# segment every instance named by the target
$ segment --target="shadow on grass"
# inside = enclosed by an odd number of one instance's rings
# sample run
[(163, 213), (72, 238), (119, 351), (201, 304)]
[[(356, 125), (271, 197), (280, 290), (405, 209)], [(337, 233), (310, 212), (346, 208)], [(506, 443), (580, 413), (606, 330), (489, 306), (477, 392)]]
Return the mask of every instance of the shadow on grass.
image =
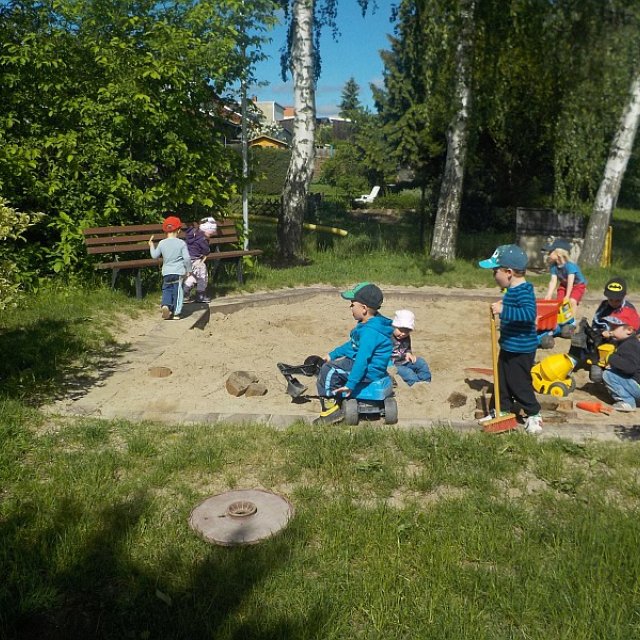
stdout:
[[(0, 636), (9, 640), (113, 638), (207, 639), (218, 637), (224, 628), (227, 637), (242, 639), (317, 638), (328, 613), (312, 607), (305, 619), (276, 616), (256, 603), (255, 592), (271, 573), (279, 571), (291, 552), (290, 545), (298, 535), (275, 538), (258, 545), (242, 548), (207, 547), (202, 560), (188, 566), (187, 554), (171, 549), (157, 549), (157, 561), (152, 567), (137, 560), (128, 540), (143, 522), (154, 497), (141, 491), (126, 500), (103, 508), (98, 514), (98, 523), (86, 523), (95, 532), (69, 553), (70, 542), (81, 535), (80, 523), (87, 517), (81, 504), (68, 497), (57, 502), (58, 508), (49, 515), (49, 525), (36, 535), (30, 528), (37, 509), (33, 506), (0, 524), (2, 584), (0, 588)], [(179, 587), (171, 586), (174, 576), (181, 573), (186, 579), (178, 578)]]
[(98, 352), (91, 352), (86, 334), (92, 334), (91, 326), (86, 330), (78, 325), (96, 322), (93, 318), (78, 318), (66, 320), (41, 320), (24, 327), (0, 332), (0, 352), (5, 355), (0, 361), (0, 397), (19, 399), (32, 406), (37, 406), (49, 401), (69, 396), (80, 397), (93, 385), (99, 383), (111, 375), (128, 346), (110, 342)]

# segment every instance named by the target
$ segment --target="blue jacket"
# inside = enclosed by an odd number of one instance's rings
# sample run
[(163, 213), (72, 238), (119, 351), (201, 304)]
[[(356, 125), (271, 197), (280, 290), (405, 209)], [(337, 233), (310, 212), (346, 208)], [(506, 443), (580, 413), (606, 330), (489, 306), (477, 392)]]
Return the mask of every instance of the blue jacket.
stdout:
[(345, 356), (355, 360), (345, 386), (352, 390), (361, 382), (372, 382), (380, 379), (387, 375), (387, 367), (389, 363), (392, 351), (392, 337), (393, 329), (391, 319), (381, 315), (372, 316), (367, 322), (359, 322), (350, 333), (350, 340), (341, 345), (329, 353), (331, 359)]

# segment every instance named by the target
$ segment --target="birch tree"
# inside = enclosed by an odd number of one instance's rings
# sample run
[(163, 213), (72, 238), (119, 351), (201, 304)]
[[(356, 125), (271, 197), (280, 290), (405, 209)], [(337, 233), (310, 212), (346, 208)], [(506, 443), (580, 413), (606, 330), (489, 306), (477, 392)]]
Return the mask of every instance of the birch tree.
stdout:
[(467, 154), (468, 126), (472, 96), (471, 77), (473, 55), (475, 22), (474, 18), (475, 0), (462, 0), (460, 4), (460, 21), (461, 25), (456, 51), (456, 76), (455, 99), (457, 108), (447, 133), (447, 151), (444, 173), (439, 197), (431, 250), (431, 257), (447, 260), (454, 260), (458, 231), (466, 158)]
[(302, 227), (306, 206), (307, 195), (313, 174), (315, 159), (315, 127), (316, 117), (315, 94), (316, 78), (315, 74), (314, 29), (314, 0), (294, 0), (290, 28), (290, 67), (293, 79), (295, 111), (291, 159), (282, 196), (282, 212), (278, 228), (279, 251), (281, 259), (288, 263), (294, 262), (300, 255), (302, 248)]
[(640, 117), (640, 69), (637, 69), (631, 85), (629, 99), (624, 109), (618, 128), (611, 145), (602, 180), (599, 187), (587, 229), (584, 246), (581, 256), (581, 263), (594, 266), (599, 264), (605, 241), (607, 231), (617, 199), (628, 162), (631, 155)]
[[(286, 263), (296, 263), (302, 254), (302, 229), (307, 199), (315, 162), (315, 132), (316, 116), (315, 93), (316, 83), (320, 73), (320, 58), (318, 47), (320, 32), (324, 26), (332, 29), (335, 37), (338, 33), (336, 25), (337, 0), (283, 0), (283, 6), (290, 17), (288, 43), (283, 59), (283, 80), (289, 70), (293, 79), (295, 112), (291, 159), (282, 196), (282, 211), (278, 226), (279, 257)], [(357, 0), (364, 14), (369, 0)]]

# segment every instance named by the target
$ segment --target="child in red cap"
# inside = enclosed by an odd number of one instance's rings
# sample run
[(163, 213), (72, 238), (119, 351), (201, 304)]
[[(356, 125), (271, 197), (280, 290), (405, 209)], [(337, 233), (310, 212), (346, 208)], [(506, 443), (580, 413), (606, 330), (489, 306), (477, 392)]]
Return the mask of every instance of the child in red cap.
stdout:
[(605, 319), (609, 326), (609, 334), (617, 345), (615, 352), (608, 358), (607, 365), (603, 373), (603, 380), (614, 401), (613, 408), (619, 411), (626, 412), (634, 411), (640, 399), (640, 343), (635, 335), (640, 328), (640, 317), (636, 311), (630, 307), (626, 307), (616, 314), (609, 316)]
[(162, 257), (162, 274), (163, 278), (161, 308), (162, 318), (167, 319), (172, 318), (179, 319), (182, 306), (182, 279), (191, 272), (192, 266), (186, 243), (178, 237), (182, 224), (180, 219), (176, 216), (168, 216), (163, 222), (162, 227), (167, 236), (154, 247), (154, 235), (148, 241), (151, 257), (155, 259)]

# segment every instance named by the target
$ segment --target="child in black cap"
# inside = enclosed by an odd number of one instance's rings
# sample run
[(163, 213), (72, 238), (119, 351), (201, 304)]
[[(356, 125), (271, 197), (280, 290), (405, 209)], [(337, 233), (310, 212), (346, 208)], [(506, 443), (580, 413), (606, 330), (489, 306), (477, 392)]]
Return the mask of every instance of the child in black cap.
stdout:
[[(587, 335), (587, 326), (586, 319), (582, 320), (576, 333), (572, 339), (572, 348), (574, 355), (578, 355), (578, 361), (583, 360), (589, 352), (588, 337), (592, 342), (592, 348), (596, 348), (605, 343), (614, 343), (608, 318), (618, 316), (626, 309), (636, 310), (633, 304), (626, 299), (627, 291), (627, 283), (623, 277), (614, 276), (606, 283), (603, 293), (605, 297), (596, 310), (592, 319), (591, 328)], [(592, 382), (601, 382), (603, 369), (596, 361), (590, 365), (589, 377)]]
[(605, 298), (600, 304), (594, 314), (592, 321), (592, 328), (597, 331), (605, 338), (609, 338), (608, 333), (609, 326), (605, 319), (610, 316), (614, 316), (621, 312), (625, 307), (629, 307), (635, 310), (635, 306), (626, 299), (627, 291), (627, 284), (625, 278), (614, 276), (605, 285), (603, 294)]
[(362, 384), (368, 384), (386, 376), (392, 350), (392, 321), (378, 312), (383, 302), (383, 293), (375, 284), (364, 282), (341, 294), (343, 298), (351, 302), (351, 312), (357, 323), (350, 335), (350, 339), (324, 356), (325, 364), (321, 367), (317, 380), (317, 389), (322, 405), (322, 413), (313, 423), (328, 424), (339, 422), (344, 418), (342, 399), (350, 396)]

